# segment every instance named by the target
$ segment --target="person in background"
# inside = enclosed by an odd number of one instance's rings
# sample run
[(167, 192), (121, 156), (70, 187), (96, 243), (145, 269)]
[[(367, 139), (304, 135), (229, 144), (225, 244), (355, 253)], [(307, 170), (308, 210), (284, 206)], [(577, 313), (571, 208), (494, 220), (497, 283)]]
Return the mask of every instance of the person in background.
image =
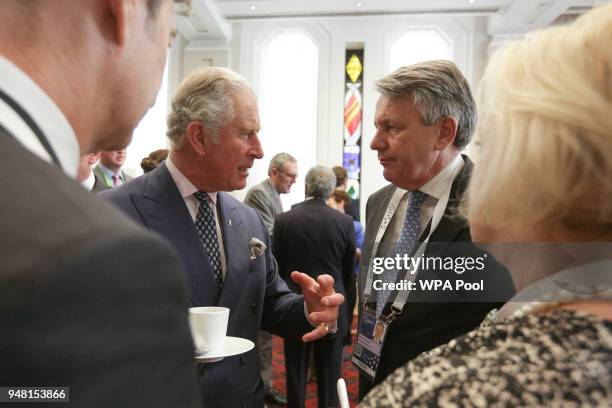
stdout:
[[(336, 177), (336, 188), (343, 191), (347, 191), (348, 185), (348, 174), (347, 170), (343, 167), (339, 166), (335, 166), (331, 168)], [(352, 217), (355, 221), (360, 221), (359, 208), (355, 207), (352, 202), (345, 202), (344, 212)]]
[[(255, 210), (268, 230), (271, 238), (273, 231), (275, 217), (283, 211), (280, 195), (289, 193), (298, 176), (297, 160), (289, 154), (283, 152), (275, 155), (269, 163), (268, 178), (250, 189), (247, 193), (244, 203)], [(273, 339), (271, 334), (260, 330), (257, 341), (257, 345), (259, 352), (261, 377), (265, 388), (265, 398), (266, 402), (282, 405), (287, 403), (287, 399), (272, 387), (272, 363)]]
[[(293, 206), (291, 210), (276, 217), (272, 242), (274, 255), (278, 263), (279, 274), (288, 284), (293, 291), (301, 294), (302, 288), (291, 281), (290, 276), (293, 270), (299, 270), (316, 280), (323, 270), (327, 272), (334, 278), (334, 285), (336, 292), (346, 294), (346, 287), (350, 284), (353, 273), (355, 249), (355, 236), (351, 218), (327, 206), (326, 201), (335, 186), (335, 177), (330, 168), (317, 166), (309, 170), (305, 180), (305, 192), (306, 200)], [(342, 304), (338, 318), (338, 334), (331, 336), (327, 336), (313, 343), (304, 343), (296, 339), (285, 339), (285, 360), (288, 406), (294, 408), (301, 408), (305, 407), (306, 379), (311, 351), (313, 351), (316, 368), (318, 403), (319, 408), (338, 407), (336, 384), (341, 375), (341, 366), (344, 334), (349, 330), (346, 307)]]
[[(64, 0), (42, 1), (2, 0), (0, 6), (0, 182), (2, 189), (0, 204), (0, 260), (0, 366), (0, 385), (20, 388), (33, 387), (29, 396), (65, 395), (64, 401), (48, 405), (76, 408), (199, 407), (194, 372), (194, 349), (188, 323), (186, 285), (182, 264), (166, 242), (141, 228), (111, 206), (84, 189), (76, 180), (80, 157), (96, 151), (122, 149), (129, 144), (135, 127), (156, 99), (167, 58), (167, 50), (176, 34), (173, 0)], [(44, 406), (44, 400), (30, 398), (32, 406)]]
[(93, 172), (92, 168), (99, 159), (100, 155), (100, 152), (93, 153), (87, 154), (81, 157), (79, 164), (77, 175), (77, 181), (79, 181), (83, 187), (89, 191), (96, 193), (103, 190), (108, 189), (98, 178)]
[[(360, 222), (353, 219), (353, 224), (355, 232), (356, 251), (355, 256), (355, 266), (352, 280), (346, 289), (347, 314), (348, 316), (349, 328), (352, 328), (353, 317), (356, 301), (356, 278), (359, 273), (359, 268), (361, 256), (361, 248), (363, 244), (364, 236), (364, 232), (363, 227)], [(330, 207), (344, 213), (344, 209), (348, 206), (350, 206), (351, 200), (348, 194), (346, 191), (336, 188), (328, 198), (327, 203)], [(343, 343), (346, 347), (352, 343), (352, 338), (351, 329), (345, 335)]]
[(159, 149), (152, 152), (146, 157), (141, 160), (141, 167), (145, 174), (157, 168), (167, 157), (169, 153), (169, 149)]
[[(264, 157), (258, 134), (260, 126), (256, 99), (252, 88), (242, 76), (226, 68), (210, 67), (194, 71), (183, 80), (172, 100), (172, 108), (168, 118), (168, 136), (172, 146), (169, 156), (157, 169), (121, 186), (100, 193), (133, 219), (167, 239), (180, 256), (187, 270), (191, 303), (195, 306), (221, 306), (231, 309), (226, 335), (255, 341), (260, 328), (280, 336), (308, 342), (322, 337), (334, 331), (339, 307), (344, 301), (343, 295), (334, 291), (334, 279), (326, 274), (315, 279), (303, 273), (293, 271), (291, 279), (303, 289), (303, 296), (293, 293), (278, 275), (277, 264), (272, 254), (269, 233), (255, 211), (226, 192), (244, 188), (249, 172), (255, 160)], [(242, 355), (232, 356), (210, 365), (201, 365), (197, 374), (203, 407), (233, 408), (242, 406), (261, 407), (265, 404), (256, 349)]]
[(612, 207), (612, 115), (612, 85), (609, 68), (612, 64), (612, 5), (595, 8), (567, 26), (556, 26), (532, 33), (523, 40), (508, 44), (493, 55), (482, 80), (479, 101), (481, 117), (477, 135), (483, 147), (464, 203), (474, 239), (483, 243), (508, 267), (519, 292), (479, 328), (415, 359), (397, 370), (366, 396), (360, 407), (465, 406), (609, 406), (612, 399)]
[(121, 169), (125, 162), (126, 156), (126, 149), (118, 149), (120, 150), (102, 151), (100, 156), (99, 163), (93, 170), (96, 176), (109, 188), (115, 187), (125, 183), (133, 178), (121, 170)]
[(269, 163), (268, 178), (250, 189), (247, 193), (244, 202), (255, 210), (261, 218), (264, 224), (272, 237), (274, 222), (274, 218), (283, 211), (280, 195), (289, 193), (298, 176), (297, 160), (289, 154), (283, 152), (274, 156)]

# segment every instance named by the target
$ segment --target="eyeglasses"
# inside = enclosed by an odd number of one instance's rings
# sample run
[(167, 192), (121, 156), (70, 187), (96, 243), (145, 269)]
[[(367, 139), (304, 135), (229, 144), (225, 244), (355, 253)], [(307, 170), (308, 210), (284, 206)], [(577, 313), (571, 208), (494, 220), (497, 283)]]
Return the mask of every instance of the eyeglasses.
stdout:
[(289, 179), (292, 180), (296, 180), (298, 176), (297, 174), (293, 174), (287, 173), (287, 172), (280, 168), (276, 168), (279, 172)]

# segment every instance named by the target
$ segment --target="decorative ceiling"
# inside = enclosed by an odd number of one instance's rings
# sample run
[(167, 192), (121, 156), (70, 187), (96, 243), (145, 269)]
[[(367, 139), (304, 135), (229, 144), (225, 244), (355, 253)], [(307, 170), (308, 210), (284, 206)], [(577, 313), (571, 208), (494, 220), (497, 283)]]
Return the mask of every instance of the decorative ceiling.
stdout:
[(496, 35), (519, 33), (549, 25), (558, 18), (569, 15), (582, 13), (595, 5), (611, 2), (603, 0), (192, 0), (192, 15), (188, 17), (178, 17), (179, 30), (189, 41), (228, 41), (232, 35), (232, 23), (251, 20), (345, 18), (359, 18), (371, 16), (413, 16), (417, 15), (466, 16), (485, 16), (488, 20), (489, 34)]

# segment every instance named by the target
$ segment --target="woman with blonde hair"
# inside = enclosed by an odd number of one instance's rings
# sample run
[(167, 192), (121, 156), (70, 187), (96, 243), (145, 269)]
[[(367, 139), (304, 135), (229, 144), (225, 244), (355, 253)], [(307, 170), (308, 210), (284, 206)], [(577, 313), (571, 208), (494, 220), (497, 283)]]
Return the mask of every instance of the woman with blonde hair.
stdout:
[(492, 313), (479, 328), (413, 360), (397, 370), (367, 396), (361, 406), (367, 407), (414, 406), (563, 406), (567, 405), (612, 406), (612, 5), (593, 9), (570, 25), (553, 27), (535, 33), (498, 51), (492, 58), (481, 83), (478, 137), (482, 144), (482, 154), (474, 172), (465, 205), (474, 241), (482, 242), (511, 272), (519, 293), (496, 313)]

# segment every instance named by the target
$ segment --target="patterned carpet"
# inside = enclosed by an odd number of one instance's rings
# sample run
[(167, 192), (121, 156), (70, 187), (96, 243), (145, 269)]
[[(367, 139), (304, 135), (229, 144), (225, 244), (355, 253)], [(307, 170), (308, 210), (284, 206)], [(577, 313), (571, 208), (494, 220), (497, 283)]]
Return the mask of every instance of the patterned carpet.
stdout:
[[(283, 339), (275, 336), (273, 337), (273, 387), (284, 395), (286, 395), (286, 384), (283, 345)], [(342, 367), (342, 375), (347, 385), (350, 403), (351, 407), (357, 407), (358, 391), (358, 374), (357, 370), (350, 360), (344, 360)], [(307, 384), (306, 408), (317, 408), (316, 379)], [(352, 354), (355, 337), (353, 334), (353, 342), (351, 346), (345, 348), (345, 353), (349, 352)], [(352, 323), (355, 326), (356, 317)], [(280, 407), (278, 404), (273, 407)], [(271, 408), (273, 406), (267, 405)]]

